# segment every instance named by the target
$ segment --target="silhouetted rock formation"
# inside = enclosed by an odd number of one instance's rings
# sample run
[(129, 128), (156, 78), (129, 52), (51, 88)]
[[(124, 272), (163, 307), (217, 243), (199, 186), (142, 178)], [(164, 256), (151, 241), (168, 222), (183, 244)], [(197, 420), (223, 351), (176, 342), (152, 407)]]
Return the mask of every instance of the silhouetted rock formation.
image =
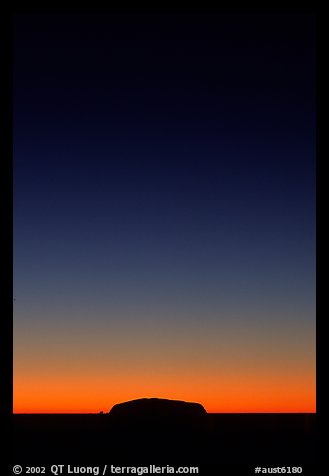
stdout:
[(143, 398), (114, 405), (108, 416), (108, 421), (116, 436), (115, 441), (112, 447), (114, 454), (137, 461), (144, 462), (151, 458), (155, 461), (167, 462), (170, 454), (170, 461), (187, 461), (194, 458), (199, 461), (202, 457), (204, 442), (207, 438), (207, 413), (201, 404), (173, 400), (153, 398)]
[(143, 423), (143, 425), (158, 425), (170, 427), (176, 426), (202, 427), (205, 423), (207, 412), (201, 404), (182, 401), (154, 398), (143, 398), (114, 405), (109, 414), (112, 420), (121, 424), (129, 424)]

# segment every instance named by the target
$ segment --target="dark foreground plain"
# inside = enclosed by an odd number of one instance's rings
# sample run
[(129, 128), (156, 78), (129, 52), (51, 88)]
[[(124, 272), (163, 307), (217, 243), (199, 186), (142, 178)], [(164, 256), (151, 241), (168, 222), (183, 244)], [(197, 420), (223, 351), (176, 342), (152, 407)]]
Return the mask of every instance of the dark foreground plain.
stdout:
[(169, 422), (158, 424), (148, 421), (133, 421), (119, 424), (106, 414), (17, 414), (13, 418), (13, 432), (12, 457), (13, 463), (37, 465), (46, 464), (79, 464), (83, 463), (136, 464), (148, 465), (153, 464), (256, 464), (300, 466), (304, 464), (315, 464), (315, 432), (316, 416), (312, 414), (207, 414), (201, 426)]

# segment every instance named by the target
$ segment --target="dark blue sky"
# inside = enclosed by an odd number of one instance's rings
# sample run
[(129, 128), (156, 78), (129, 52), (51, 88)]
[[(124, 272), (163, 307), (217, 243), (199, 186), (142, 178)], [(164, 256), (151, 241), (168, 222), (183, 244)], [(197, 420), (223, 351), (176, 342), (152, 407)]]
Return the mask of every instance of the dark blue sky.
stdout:
[(315, 312), (315, 87), (314, 18), (298, 15), (163, 15), (61, 16), (16, 16), (14, 66), (14, 269), (15, 321), (18, 333), (26, 326), (52, 328), (62, 322), (77, 327), (84, 322), (114, 325), (120, 322), (171, 322), (173, 334), (176, 326), (190, 326), (193, 322), (213, 333), (213, 326), (252, 328), (257, 333), (266, 328), (279, 328), (282, 334), (299, 332), (313, 335)]

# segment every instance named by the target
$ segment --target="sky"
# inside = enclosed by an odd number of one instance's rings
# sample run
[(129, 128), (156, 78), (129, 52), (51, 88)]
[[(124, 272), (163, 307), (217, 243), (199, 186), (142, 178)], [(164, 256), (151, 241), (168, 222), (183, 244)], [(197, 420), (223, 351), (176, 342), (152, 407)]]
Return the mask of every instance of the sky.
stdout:
[(117, 403), (145, 396), (200, 402), (208, 412), (315, 412), (315, 21), (311, 15), (223, 15), (125, 15), (29, 15), (16, 15), (14, 29), (14, 413), (90, 413), (109, 410)]

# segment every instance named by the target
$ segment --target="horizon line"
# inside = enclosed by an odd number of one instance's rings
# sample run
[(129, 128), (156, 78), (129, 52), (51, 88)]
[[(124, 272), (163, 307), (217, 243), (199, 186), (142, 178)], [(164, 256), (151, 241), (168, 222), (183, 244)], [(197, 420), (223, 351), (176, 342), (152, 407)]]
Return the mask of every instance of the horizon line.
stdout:
[[(275, 411), (270, 411), (250, 412), (246, 411), (234, 412), (229, 412), (225, 411), (221, 412), (210, 412), (206, 411), (207, 414), (230, 414), (228, 415), (243, 414), (257, 415), (266, 414), (296, 414), (305, 415), (310, 414), (314, 415), (318, 412), (314, 411), (283, 411), (279, 412)], [(109, 411), (89, 412), (12, 412), (12, 415), (105, 415), (110, 413), (110, 409)]]

